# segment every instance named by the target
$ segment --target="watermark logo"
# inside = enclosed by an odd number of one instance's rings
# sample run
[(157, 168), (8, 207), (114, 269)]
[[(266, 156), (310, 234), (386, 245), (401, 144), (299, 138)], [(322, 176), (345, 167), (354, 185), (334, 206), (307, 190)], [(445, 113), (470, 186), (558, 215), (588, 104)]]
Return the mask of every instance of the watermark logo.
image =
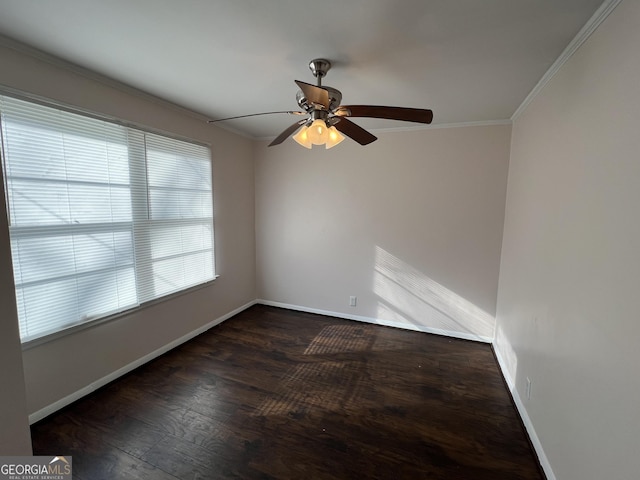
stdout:
[(0, 456), (0, 480), (72, 480), (72, 456)]

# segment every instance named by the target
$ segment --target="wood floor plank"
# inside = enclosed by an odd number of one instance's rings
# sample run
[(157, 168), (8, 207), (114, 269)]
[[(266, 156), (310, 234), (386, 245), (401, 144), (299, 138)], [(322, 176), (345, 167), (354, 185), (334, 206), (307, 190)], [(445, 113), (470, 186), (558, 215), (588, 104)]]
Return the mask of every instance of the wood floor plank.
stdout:
[(489, 345), (270, 307), (255, 306), (32, 426), (34, 454), (72, 454), (76, 478), (191, 479), (344, 479), (410, 479), (539, 480), (544, 478)]

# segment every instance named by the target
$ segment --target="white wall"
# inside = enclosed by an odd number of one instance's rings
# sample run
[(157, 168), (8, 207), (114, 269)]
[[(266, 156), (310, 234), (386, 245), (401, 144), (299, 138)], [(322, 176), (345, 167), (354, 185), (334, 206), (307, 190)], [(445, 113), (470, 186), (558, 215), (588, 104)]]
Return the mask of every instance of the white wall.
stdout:
[[(514, 122), (498, 304), (496, 347), (537, 434), (555, 476), (561, 480), (637, 479), (640, 468), (638, 441), (640, 420), (638, 366), (640, 362), (640, 296), (637, 291), (640, 284), (640, 133), (640, 54), (640, 1), (623, 1)], [(524, 396), (527, 376), (532, 382), (530, 401)]]
[[(374, 144), (363, 147), (348, 139), (334, 149), (304, 149), (290, 140), (279, 146), (267, 148), (265, 141), (256, 145), (256, 215), (258, 294), (261, 299), (284, 304), (395, 323), (411, 328), (445, 331), (455, 335), (491, 340), (493, 336), (509, 150), (510, 124), (382, 133)], [(358, 296), (358, 307), (348, 307), (350, 295)]]
[[(20, 90), (84, 109), (206, 142), (212, 144), (217, 273), (221, 276), (207, 287), (157, 304), (110, 322), (63, 337), (24, 351), (23, 357), (27, 399), (26, 411), (33, 414), (86, 387), (117, 370), (225, 315), (255, 299), (254, 173), (251, 141), (206, 124), (204, 120), (190, 113), (109, 82), (97, 81), (95, 77), (10, 48), (0, 42), (0, 85)], [(3, 279), (7, 273), (7, 261), (1, 263), (3, 280), (0, 284), (0, 297), (3, 307), (0, 339), (4, 342), (5, 329), (9, 334), (7, 342), (15, 342), (15, 295), (11, 284)], [(4, 207), (0, 213), (0, 259), (11, 255), (6, 231), (6, 212)], [(11, 375), (22, 375), (22, 366), (16, 358), (1, 366)], [(8, 411), (25, 412), (18, 394)]]

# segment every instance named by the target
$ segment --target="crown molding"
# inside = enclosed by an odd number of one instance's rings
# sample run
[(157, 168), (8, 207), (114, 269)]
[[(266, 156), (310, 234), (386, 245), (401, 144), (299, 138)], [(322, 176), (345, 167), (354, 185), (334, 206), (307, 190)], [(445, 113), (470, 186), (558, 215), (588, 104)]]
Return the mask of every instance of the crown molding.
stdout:
[(473, 121), (435, 124), (412, 126), (371, 129), (370, 131), (378, 133), (394, 132), (413, 131), (450, 128), (473, 127), (504, 125), (509, 125), (512, 123), (510, 119), (499, 119), (497, 120)]
[(623, 0), (605, 0), (598, 9), (582, 28), (547, 71), (541, 78), (536, 85), (516, 110), (511, 117), (511, 121), (515, 121), (526, 109), (533, 100), (544, 88), (547, 84), (580, 47), (619, 4)]
[[(503, 125), (511, 125), (512, 121), (509, 119), (501, 119), (497, 120), (477, 121), (467, 122), (447, 123), (400, 127), (380, 128), (366, 129), (373, 133), (392, 133), (412, 131), (419, 131), (450, 128), (471, 127), (477, 127)], [(276, 136), (266, 136), (254, 138), (255, 141), (268, 141), (273, 140)]]

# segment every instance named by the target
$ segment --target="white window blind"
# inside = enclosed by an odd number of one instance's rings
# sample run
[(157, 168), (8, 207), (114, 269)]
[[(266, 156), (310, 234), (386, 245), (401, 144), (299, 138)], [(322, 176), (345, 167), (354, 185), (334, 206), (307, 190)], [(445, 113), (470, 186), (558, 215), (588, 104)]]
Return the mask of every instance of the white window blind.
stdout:
[(207, 147), (0, 95), (3, 172), (6, 190), (12, 255), (21, 338), (25, 342), (83, 323), (132, 308), (154, 299), (212, 280), (215, 276), (214, 263), (212, 189), (210, 153)]

